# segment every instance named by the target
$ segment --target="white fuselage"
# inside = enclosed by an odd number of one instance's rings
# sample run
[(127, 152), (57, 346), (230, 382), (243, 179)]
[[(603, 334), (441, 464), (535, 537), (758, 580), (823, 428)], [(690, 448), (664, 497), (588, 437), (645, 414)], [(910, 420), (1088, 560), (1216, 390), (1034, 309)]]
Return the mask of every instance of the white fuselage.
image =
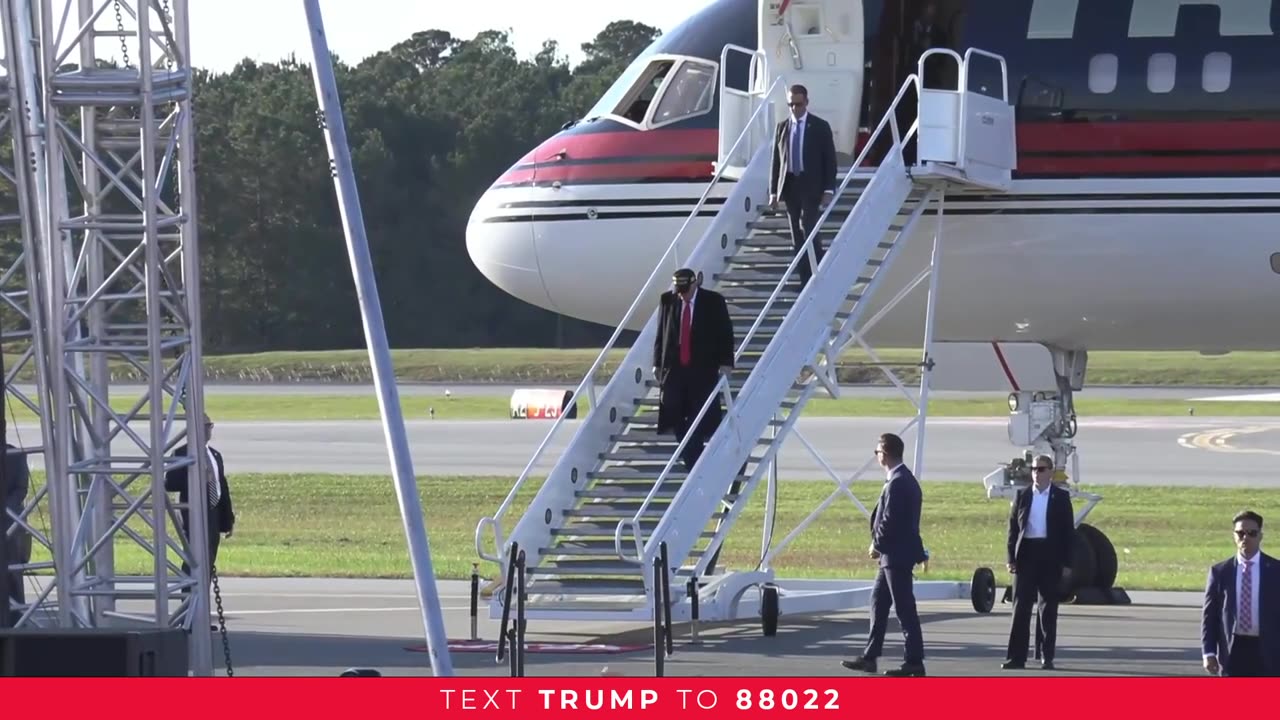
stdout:
[[(960, 194), (948, 196), (943, 224), (935, 339), (942, 342), (1039, 342), (1067, 348), (1098, 350), (1195, 350), (1209, 352), (1280, 349), (1280, 257), (1280, 239), (1275, 230), (1280, 210), (1280, 178), (1018, 180), (1010, 193), (976, 199)], [(524, 301), (565, 315), (609, 326), (620, 323), (706, 186), (690, 183), (496, 188), (489, 191), (475, 209), (466, 237), (474, 264), (497, 286)], [(927, 284), (923, 284), (888, 314), (867, 339), (877, 345), (896, 348), (921, 344)], [(922, 218), (869, 309), (873, 314), (928, 264), (937, 217)], [(682, 234), (682, 256), (687, 256), (718, 206), (709, 204)], [(648, 321), (659, 293), (644, 298), (626, 326), (637, 331)], [(723, 198), (731, 188), (720, 185), (711, 197)], [(485, 222), (496, 217), (520, 218), (505, 222)], [(559, 206), (527, 207), (549, 201)]]

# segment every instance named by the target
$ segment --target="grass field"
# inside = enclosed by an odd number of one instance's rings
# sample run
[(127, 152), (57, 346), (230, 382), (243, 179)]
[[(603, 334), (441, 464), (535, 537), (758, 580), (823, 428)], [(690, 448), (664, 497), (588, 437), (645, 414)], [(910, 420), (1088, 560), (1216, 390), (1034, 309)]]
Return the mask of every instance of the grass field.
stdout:
[[(243, 474), (231, 479), (239, 522), (233, 538), (224, 541), (218, 565), (221, 575), (266, 576), (409, 577), (410, 569), (392, 481), (379, 476)], [(1119, 584), (1129, 589), (1201, 590), (1207, 566), (1233, 552), (1229, 530), (1230, 517), (1247, 506), (1267, 516), (1278, 513), (1280, 490), (1106, 487), (1105, 498), (1088, 519), (1111, 537), (1120, 558)], [(987, 500), (976, 483), (925, 483), (922, 532), (933, 559), (925, 579), (968, 580), (977, 566), (992, 566), (1002, 578), (1008, 504)], [(440, 477), (420, 480), (419, 486), (435, 569), (441, 578), (467, 578), (475, 561), (474, 532), (478, 519), (494, 512), (510, 488), (510, 478)], [(866, 556), (866, 520), (846, 498), (840, 498), (774, 562), (779, 576), (871, 578), (875, 570)], [(789, 482), (781, 485), (774, 541), (779, 542), (836, 487), (828, 482)], [(756, 493), (734, 530), (723, 555), (727, 568), (754, 567), (759, 559), (764, 493)], [(150, 574), (142, 552), (127, 538), (117, 543), (117, 572)], [(520, 494), (502, 526), (509, 531), (536, 490), (533, 482)], [(871, 503), (881, 483), (870, 481), (854, 485), (855, 495)], [(484, 562), (480, 574), (493, 578), (497, 567)], [(139, 519), (130, 525), (149, 537)], [(38, 529), (48, 514), (32, 517)]]
[[(562, 383), (578, 384), (597, 357), (600, 349), (485, 348), (481, 349), (404, 349), (392, 351), (397, 378), (405, 382), (439, 382)], [(1259, 386), (1280, 383), (1280, 353), (1240, 352), (1217, 357), (1186, 352), (1090, 352), (1087, 381), (1093, 385), (1150, 385)], [(247, 382), (369, 382), (371, 378), (365, 350), (281, 352), (204, 357), (209, 380)], [(886, 383), (879, 369), (857, 364), (867, 358), (859, 348), (843, 355), (839, 379), (846, 383)], [(915, 363), (919, 358), (919, 350), (886, 350), (880, 352), (886, 362)], [(112, 371), (119, 380), (139, 379), (135, 370), (123, 364), (113, 364)], [(607, 356), (602, 377), (606, 378), (626, 352), (617, 349)], [(903, 368), (900, 373), (909, 382), (917, 378), (913, 368)], [(29, 364), (18, 376), (20, 380), (31, 381)]]
[[(207, 394), (205, 400), (206, 411), (219, 421), (377, 420), (380, 416), (376, 397), (371, 393), (365, 396), (268, 394), (259, 395)], [(1199, 416), (1280, 416), (1280, 403), (1248, 402), (1205, 402), (1189, 403), (1175, 400), (1081, 399), (1075, 403), (1078, 414), (1084, 419), (1113, 416), (1184, 416), (1192, 406)], [(491, 420), (509, 418), (509, 399), (504, 396), (426, 396), (401, 394), (401, 408), (406, 419), (469, 420)], [(818, 398), (811, 400), (804, 410), (804, 417), (910, 417), (915, 411), (905, 399), (858, 397), (854, 389), (849, 396), (838, 399)], [(992, 399), (952, 399), (932, 400), (928, 406), (932, 417), (1002, 417), (1008, 414), (1007, 402), (999, 397)], [(10, 407), (17, 421), (34, 423), (36, 418), (25, 406), (14, 404)], [(137, 398), (116, 398), (112, 404), (119, 411), (128, 410)], [(589, 403), (584, 399), (580, 404), (580, 417), (585, 415)]]

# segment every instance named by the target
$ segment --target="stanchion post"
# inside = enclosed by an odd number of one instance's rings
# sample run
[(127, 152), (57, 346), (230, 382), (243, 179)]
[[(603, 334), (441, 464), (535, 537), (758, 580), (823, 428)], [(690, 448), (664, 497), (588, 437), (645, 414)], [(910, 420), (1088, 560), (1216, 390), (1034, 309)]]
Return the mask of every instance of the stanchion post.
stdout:
[(671, 613), (671, 605), (670, 580), (668, 548), (666, 542), (661, 542), (660, 547), (661, 575), (661, 581), (663, 601), (663, 617), (666, 653), (669, 657), (674, 652)]
[(478, 641), (478, 614), (479, 582), (478, 563), (473, 563), (473, 571), (471, 577), (471, 593), (470, 597), (471, 641)]
[(513, 648), (514, 654), (517, 658), (517, 677), (524, 677), (525, 651), (525, 631), (526, 627), (525, 612), (525, 603), (527, 595), (525, 585), (526, 553), (521, 549), (517, 564), (517, 571), (518, 583), (515, 591), (517, 600), (516, 643)]
[(690, 598), (691, 610), (690, 630), (691, 634), (690, 642), (695, 645), (700, 643), (698, 636), (699, 606), (698, 582), (696, 578), (691, 577), (688, 582), (688, 597)]
[(654, 626), (653, 630), (654, 646), (655, 677), (664, 677), (665, 642), (663, 631), (664, 627), (662, 609), (665, 603), (663, 596), (661, 577), (663, 573), (662, 559), (659, 555), (653, 559), (653, 610)]

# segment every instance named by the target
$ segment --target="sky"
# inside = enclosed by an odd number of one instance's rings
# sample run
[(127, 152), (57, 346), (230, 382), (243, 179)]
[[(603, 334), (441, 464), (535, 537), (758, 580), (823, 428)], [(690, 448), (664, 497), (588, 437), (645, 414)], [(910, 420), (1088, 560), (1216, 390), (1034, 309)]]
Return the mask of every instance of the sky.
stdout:
[[(625, 19), (646, 23), (667, 32), (712, 0), (643, 0), (634, 4), (605, 0), (358, 0), (320, 0), (320, 5), (330, 49), (345, 63), (355, 63), (424, 29), (442, 29), (467, 39), (484, 29), (510, 30), (512, 43), (521, 57), (533, 57), (545, 38), (555, 39), (574, 65), (582, 59), (580, 44), (589, 41), (611, 21)], [(190, 0), (192, 63), (216, 71), (228, 71), (245, 56), (262, 62), (277, 61), (293, 52), (303, 62), (310, 62), (311, 51), (303, 2), (294, 0)]]

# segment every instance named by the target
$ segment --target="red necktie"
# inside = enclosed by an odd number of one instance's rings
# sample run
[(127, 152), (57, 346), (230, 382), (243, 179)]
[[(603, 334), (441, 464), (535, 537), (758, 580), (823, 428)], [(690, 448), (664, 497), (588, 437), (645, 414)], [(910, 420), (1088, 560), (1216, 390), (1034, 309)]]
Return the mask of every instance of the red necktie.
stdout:
[(1237, 629), (1246, 632), (1252, 631), (1252, 575), (1250, 571), (1251, 561), (1247, 560), (1243, 564), (1242, 570), (1239, 609), (1240, 616), (1237, 621)]
[(679, 339), (680, 355), (679, 361), (682, 366), (688, 366), (691, 362), (691, 305), (688, 301), (684, 301), (681, 319), (680, 335)]

